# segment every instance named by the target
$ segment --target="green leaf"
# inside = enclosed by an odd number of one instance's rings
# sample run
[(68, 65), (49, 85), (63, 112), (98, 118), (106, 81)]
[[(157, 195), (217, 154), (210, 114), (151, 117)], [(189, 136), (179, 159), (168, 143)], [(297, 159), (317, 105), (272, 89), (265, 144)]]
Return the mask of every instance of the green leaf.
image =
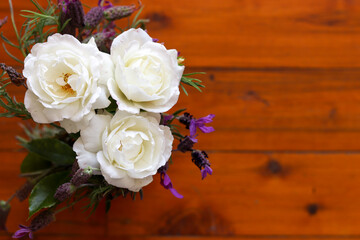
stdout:
[(180, 109), (174, 112), (172, 115), (176, 116), (182, 112), (186, 110), (186, 108), (182, 108), (184, 109)]
[(110, 104), (105, 110), (110, 113), (115, 114), (115, 113), (118, 108), (118, 104), (117, 106), (116, 100), (115, 100), (111, 97), (109, 97), (110, 102), (111, 102)]
[(25, 157), (25, 158), (22, 163), (21, 168), (21, 173), (29, 173), (47, 169), (51, 167), (52, 166), (51, 162), (35, 153), (31, 152)]
[(55, 205), (57, 202), (54, 197), (54, 195), (58, 187), (69, 180), (69, 171), (63, 171), (61, 172), (55, 173), (44, 178), (37, 183), (31, 193), (29, 200), (29, 218), (40, 210), (44, 208), (49, 208)]
[(31, 152), (33, 152), (59, 166), (68, 165), (72, 165), (76, 157), (76, 154), (69, 145), (59, 140), (51, 138), (42, 138), (44, 139), (39, 139), (33, 140), (30, 142), (24, 145), (24, 147), (28, 149)]

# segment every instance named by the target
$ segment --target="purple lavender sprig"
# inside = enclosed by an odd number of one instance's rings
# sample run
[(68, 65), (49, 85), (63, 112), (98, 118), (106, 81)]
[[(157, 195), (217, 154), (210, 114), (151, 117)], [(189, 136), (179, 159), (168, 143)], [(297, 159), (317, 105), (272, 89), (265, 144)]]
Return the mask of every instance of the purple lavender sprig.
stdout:
[(213, 127), (209, 126), (205, 126), (206, 123), (210, 123), (214, 120), (212, 120), (215, 116), (214, 114), (210, 114), (204, 117), (197, 119), (193, 117), (194, 116), (189, 113), (185, 112), (183, 115), (178, 118), (179, 121), (186, 126), (186, 128), (190, 130), (190, 138), (195, 142), (197, 142), (196, 136), (197, 129), (198, 129), (204, 133), (209, 133), (215, 131)]
[(62, 34), (70, 34), (74, 36), (76, 35), (76, 29), (79, 29), (84, 27), (84, 12), (82, 4), (80, 0), (59, 0), (58, 5), (61, 10), (60, 18), (60, 22), (61, 26), (65, 26), (61, 31)]
[(177, 192), (175, 188), (174, 188), (170, 178), (167, 172), (169, 165), (167, 162), (162, 168), (161, 166), (158, 170), (158, 173), (160, 173), (160, 184), (166, 189), (170, 190), (170, 191), (175, 197), (179, 198), (183, 198), (183, 196)]
[(196, 164), (194, 165), (198, 166), (201, 171), (202, 179), (203, 179), (208, 175), (206, 174), (212, 175), (213, 171), (210, 166), (211, 165), (208, 159), (208, 156), (206, 152), (204, 151), (197, 150), (193, 150), (191, 156), (192, 154), (192, 161)]
[(43, 211), (39, 214), (31, 221), (30, 226), (19, 225), (20, 229), (15, 232), (12, 237), (13, 238), (21, 238), (26, 236), (27, 234), (30, 239), (33, 239), (33, 233), (45, 227), (55, 220), (55, 216), (54, 212), (50, 209), (48, 209)]

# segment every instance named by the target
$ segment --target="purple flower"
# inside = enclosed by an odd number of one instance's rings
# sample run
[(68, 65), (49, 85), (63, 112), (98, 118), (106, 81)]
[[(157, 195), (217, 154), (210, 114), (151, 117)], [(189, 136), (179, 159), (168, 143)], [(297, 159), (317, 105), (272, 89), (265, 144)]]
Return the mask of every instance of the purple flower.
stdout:
[(87, 14), (85, 15), (84, 19), (84, 23), (87, 28), (94, 28), (100, 23), (103, 18), (103, 8), (99, 6), (97, 7), (91, 8)]
[(194, 143), (195, 143), (191, 137), (187, 136), (186, 137), (182, 139), (178, 145), (177, 150), (178, 150), (184, 153), (188, 151), (192, 151), (193, 149), (192, 150)]
[(198, 128), (204, 133), (209, 133), (214, 131), (214, 129), (213, 127), (205, 126), (206, 123), (209, 123), (213, 121), (212, 119), (216, 116), (213, 114), (209, 114), (208, 116), (197, 119), (193, 118), (191, 119), (189, 127), (190, 131), (190, 136), (194, 142), (198, 142), (197, 141), (195, 138), (197, 128)]
[(99, 0), (98, 2), (98, 6), (102, 7), (103, 10), (113, 7), (113, 4), (109, 1)]
[(168, 122), (173, 119), (174, 116), (172, 115), (162, 115), (161, 125), (168, 125)]
[(165, 163), (167, 164), (162, 167), (161, 166), (158, 170), (158, 173), (160, 173), (160, 180), (161, 178), (160, 184), (166, 189), (170, 190), (170, 191), (175, 197), (179, 198), (183, 198), (184, 197), (180, 194), (174, 189), (170, 178), (166, 172), (168, 169), (168, 163)]
[(208, 156), (207, 153), (204, 151), (197, 150), (193, 150), (192, 154), (191, 152), (192, 157), (192, 161), (194, 162), (196, 166), (198, 166), (201, 171), (202, 179), (203, 179), (208, 175), (206, 174), (212, 175), (213, 170), (210, 167), (211, 164), (210, 163), (208, 159), (207, 160)]
[(0, 28), (5, 24), (7, 23), (8, 17), (6, 16), (5, 18), (1, 19), (0, 20)]
[(133, 12), (137, 10), (136, 6), (133, 4), (131, 5), (125, 6), (115, 6), (108, 8), (104, 10), (104, 18), (108, 20), (108, 21), (112, 21), (130, 16)]
[(204, 169), (201, 170), (202, 179), (203, 179), (208, 175), (206, 174), (212, 175), (213, 170), (209, 167), (211, 166), (206, 165)]
[[(78, 28), (80, 28), (84, 27), (84, 12), (82, 4), (80, 0), (60, 0), (62, 1), (58, 1), (58, 5), (62, 10), (60, 16), (60, 23), (62, 27), (67, 21), (66, 27), (64, 27), (61, 32), (63, 34), (70, 34), (74, 36), (75, 36), (77, 27)], [(67, 22), (70, 19), (72, 19), (68, 22)]]
[(54, 212), (53, 211), (48, 209), (43, 211), (36, 216), (31, 222), (29, 227), (23, 225), (19, 225), (20, 229), (13, 234), (12, 238), (20, 238), (24, 237), (28, 235), (30, 239), (33, 239), (33, 232), (37, 231), (45, 227), (55, 220)]
[(23, 225), (19, 225), (19, 227), (20, 229), (15, 232), (12, 237), (13, 238), (21, 238), (26, 236), (27, 234), (31, 240), (32, 238), (33, 240), (33, 232), (30, 227), (25, 226)]

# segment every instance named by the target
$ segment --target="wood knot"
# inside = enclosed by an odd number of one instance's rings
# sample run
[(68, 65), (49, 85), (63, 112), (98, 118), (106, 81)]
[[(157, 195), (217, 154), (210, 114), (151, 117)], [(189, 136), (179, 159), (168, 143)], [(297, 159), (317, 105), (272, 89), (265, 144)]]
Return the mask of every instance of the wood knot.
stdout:
[(319, 208), (318, 204), (312, 203), (313, 204), (308, 204), (306, 207), (306, 209), (309, 214), (310, 215), (314, 215), (318, 212)]
[(269, 172), (270, 171), (273, 174), (278, 174), (282, 171), (282, 167), (280, 163), (276, 160), (272, 159), (270, 159), (267, 164), (267, 168)]

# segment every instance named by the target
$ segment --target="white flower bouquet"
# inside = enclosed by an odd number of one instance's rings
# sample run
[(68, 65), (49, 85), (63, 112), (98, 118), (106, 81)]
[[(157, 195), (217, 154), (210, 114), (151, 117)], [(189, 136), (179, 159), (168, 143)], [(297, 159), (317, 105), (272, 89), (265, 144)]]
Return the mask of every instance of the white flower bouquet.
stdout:
[[(212, 122), (213, 114), (197, 119), (183, 109), (175, 111), (171, 110), (177, 102), (180, 94), (180, 86), (187, 96), (184, 85), (188, 85), (201, 91), (202, 85), (200, 80), (192, 77), (195, 73), (184, 74), (184, 58), (179, 56), (179, 52), (173, 49), (169, 50), (156, 39), (149, 36), (145, 29), (146, 19), (138, 19), (142, 9), (141, 2), (139, 5), (115, 6), (108, 1), (99, 0), (98, 6), (84, 10), (81, 0), (59, 0), (56, 4), (49, 1), (46, 7), (41, 6), (36, 0), (30, 0), (38, 11), (23, 10), (25, 21), (20, 29), (16, 28), (11, 0), (9, 0), (12, 21), (18, 42), (14, 43), (1, 34), (1, 39), (10, 46), (20, 51), (24, 57), (24, 62), (5, 49), (9, 55), (23, 66), (22, 74), (4, 63), (0, 64), (2, 71), (0, 82), (0, 104), (3, 109), (1, 116), (33, 120), (36, 124), (30, 127), (25, 128), (28, 138), (18, 138), (21, 145), (29, 152), (21, 166), (21, 173), (28, 180), (9, 200), (0, 202), (0, 229), (6, 230), (6, 220), (10, 210), (10, 201), (16, 196), (21, 202), (29, 198), (29, 215), (31, 221), (29, 226), (20, 225), (20, 229), (13, 235), (14, 238), (33, 237), (33, 233), (51, 223), (59, 212), (74, 205), (80, 201), (87, 201), (89, 210), (94, 212), (100, 201), (106, 201), (109, 210), (112, 200), (118, 197), (132, 196), (133, 200), (138, 192), (142, 199), (144, 187), (151, 183), (155, 174), (160, 174), (160, 184), (178, 198), (184, 197), (175, 190), (167, 173), (173, 151), (188, 153), (193, 162), (201, 171), (202, 179), (212, 172), (207, 154), (203, 151), (195, 149), (197, 128), (206, 134), (215, 130), (206, 124)], [(6, 87), (10, 84), (27, 88), (23, 104), (10, 96)], [(129, 18), (128, 25), (119, 27), (116, 23), (120, 18)], [(0, 27), (8, 21), (6, 17), (0, 21)]]

